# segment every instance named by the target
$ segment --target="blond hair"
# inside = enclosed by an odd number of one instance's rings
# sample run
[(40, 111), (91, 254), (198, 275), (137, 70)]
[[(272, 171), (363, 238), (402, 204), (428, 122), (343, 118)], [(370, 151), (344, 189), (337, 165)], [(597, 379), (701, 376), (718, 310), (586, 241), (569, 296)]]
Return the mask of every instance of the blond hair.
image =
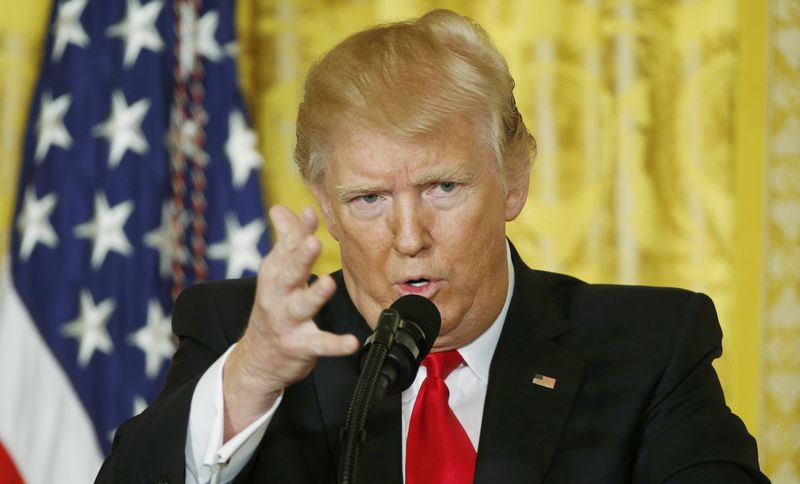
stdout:
[(336, 46), (310, 69), (305, 85), (304, 97), (298, 113), (294, 159), (304, 179), (311, 184), (323, 183), (325, 176), (325, 148), (344, 127), (376, 127), (396, 135), (417, 137), (442, 132), (458, 118), (471, 118), (496, 160), (504, 188), (527, 180), (536, 150), (535, 140), (528, 131), (517, 108), (513, 94), (514, 83), (504, 58), (481, 27), (469, 19), (448, 10), (435, 10), (418, 19), (382, 25), (354, 34)]

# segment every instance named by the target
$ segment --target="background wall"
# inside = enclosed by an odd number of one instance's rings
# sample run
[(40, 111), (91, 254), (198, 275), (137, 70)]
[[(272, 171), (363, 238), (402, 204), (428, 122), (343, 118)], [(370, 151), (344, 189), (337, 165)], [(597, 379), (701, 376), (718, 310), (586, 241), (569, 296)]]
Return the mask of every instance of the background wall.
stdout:
[[(443, 1), (381, 0), (238, 0), (240, 76), (266, 161), (262, 176), (267, 205), (281, 202), (297, 210), (313, 201), (291, 164), (295, 117), (305, 71), (317, 57), (348, 34), (369, 25), (419, 15), (435, 7), (449, 8), (472, 17), (484, 26), (508, 60), (517, 84), (517, 102), (540, 146), (528, 204), (519, 220), (509, 225), (510, 236), (531, 266), (574, 274), (588, 281), (672, 285), (709, 293), (716, 302), (725, 335), (725, 354), (717, 364), (730, 404), (758, 437), (763, 466), (775, 482), (800, 482), (800, 240), (800, 2), (793, 0), (545, 0)], [(0, 251), (7, 251), (21, 139), (42, 45), (49, 3), (2, 0), (0, 27)], [(321, 231), (326, 250), (316, 269), (326, 272), (339, 266), (336, 245)]]

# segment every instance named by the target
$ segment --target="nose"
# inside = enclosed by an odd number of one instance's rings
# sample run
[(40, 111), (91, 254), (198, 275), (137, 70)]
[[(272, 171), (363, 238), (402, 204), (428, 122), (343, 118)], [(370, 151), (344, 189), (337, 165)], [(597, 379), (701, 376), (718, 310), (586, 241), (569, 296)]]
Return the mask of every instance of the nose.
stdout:
[(432, 241), (429, 216), (418, 201), (409, 199), (405, 200), (398, 200), (394, 207), (392, 221), (394, 236), (394, 249), (403, 256), (414, 257), (431, 247)]

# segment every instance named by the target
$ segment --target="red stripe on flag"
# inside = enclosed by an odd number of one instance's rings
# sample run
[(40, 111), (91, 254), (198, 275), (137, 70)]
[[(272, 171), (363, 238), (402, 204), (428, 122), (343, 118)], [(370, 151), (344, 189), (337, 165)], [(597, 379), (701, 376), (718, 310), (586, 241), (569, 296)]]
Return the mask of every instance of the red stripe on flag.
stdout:
[(1, 442), (0, 444), (0, 481), (4, 484), (23, 484), (24, 482), (13, 461), (6, 451)]

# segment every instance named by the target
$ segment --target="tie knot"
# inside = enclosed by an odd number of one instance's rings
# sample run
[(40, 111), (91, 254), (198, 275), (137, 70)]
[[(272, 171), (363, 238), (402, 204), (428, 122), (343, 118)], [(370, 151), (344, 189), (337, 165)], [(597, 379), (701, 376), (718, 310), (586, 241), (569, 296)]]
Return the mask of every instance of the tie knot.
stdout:
[(422, 363), (427, 369), (429, 377), (444, 379), (463, 362), (463, 358), (457, 350), (453, 350), (443, 352), (431, 353), (424, 359)]

